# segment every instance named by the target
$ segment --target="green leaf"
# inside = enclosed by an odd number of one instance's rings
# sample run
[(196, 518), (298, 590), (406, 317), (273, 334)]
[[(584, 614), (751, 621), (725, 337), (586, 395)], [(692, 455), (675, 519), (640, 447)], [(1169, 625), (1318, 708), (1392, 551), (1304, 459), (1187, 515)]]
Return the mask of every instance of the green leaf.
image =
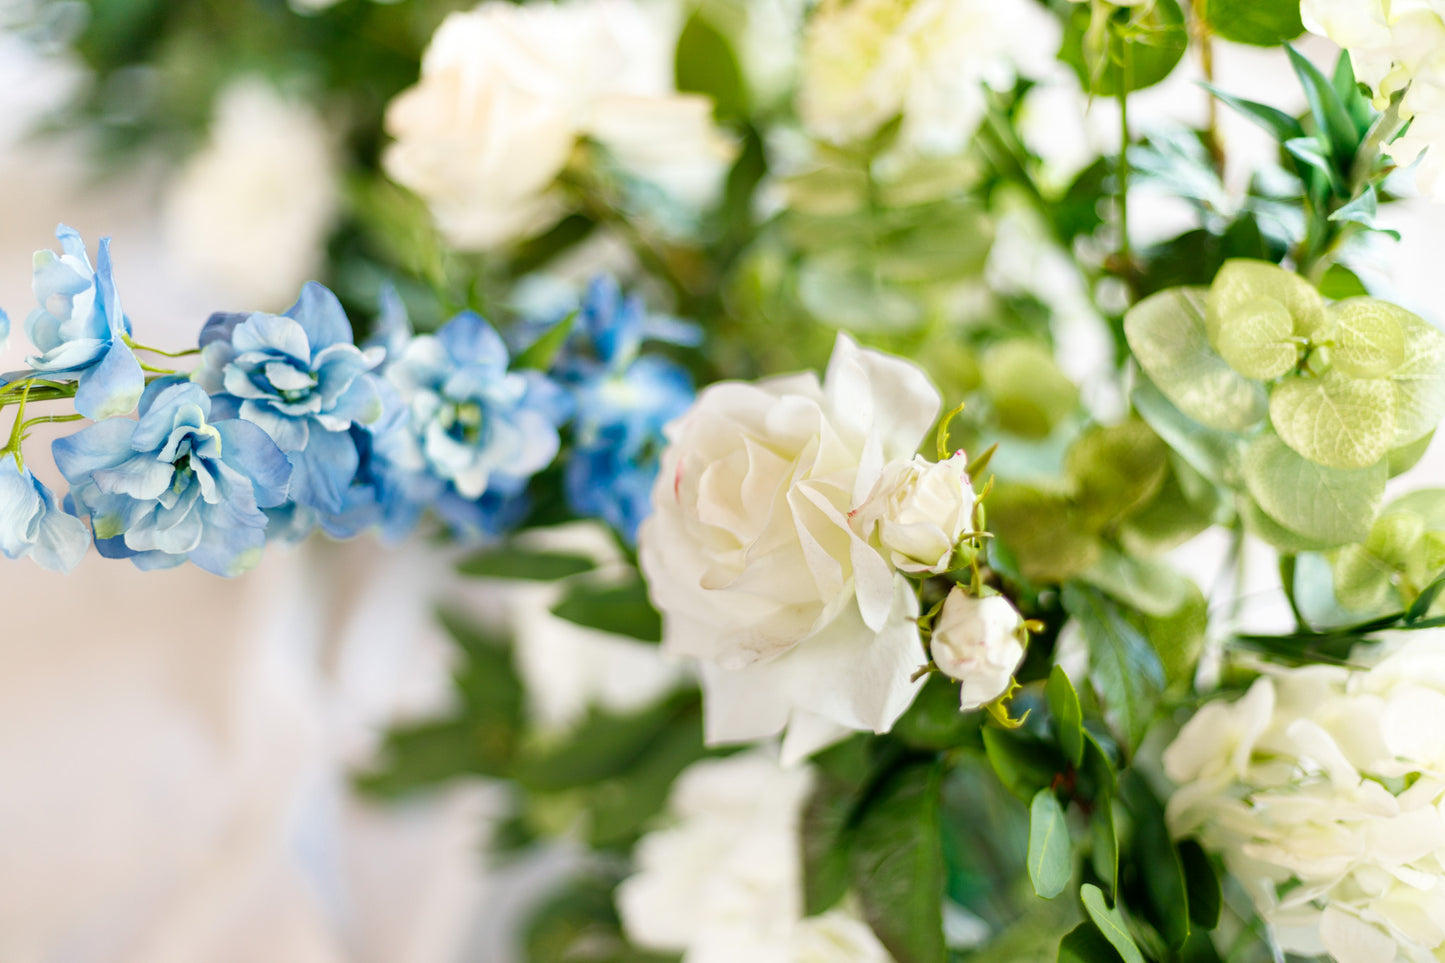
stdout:
[(1137, 747), (1151, 722), (1164, 688), (1164, 672), (1156, 652), (1138, 630), (1123, 617), (1116, 605), (1095, 591), (1072, 583), (1064, 587), (1063, 601), (1066, 611), (1078, 620), (1089, 649), (1090, 675), (1105, 706), (1113, 716), (1129, 743)]
[(1209, 84), (1202, 85), (1218, 99), (1271, 134), (1277, 141), (1281, 143), (1304, 136), (1304, 130), (1296, 118), (1276, 108), (1228, 94)]
[(1166, 617), (1176, 612), (1185, 602), (1192, 582), (1163, 562), (1139, 559), (1106, 547), (1095, 565), (1081, 574), (1079, 578), (1102, 590), (1114, 598), (1130, 606), (1155, 617)]
[(1262, 421), (1267, 411), (1267, 397), (1263, 386), (1235, 372), (1211, 347), (1205, 328), (1205, 290), (1197, 288), (1179, 288), (1158, 292), (1135, 305), (1125, 316), (1124, 327), (1129, 346), (1152, 383), (1186, 416), (1208, 427), (1229, 431), (1242, 431)]
[(981, 731), (987, 759), (1004, 787), (1021, 800), (1027, 802), (1041, 789), (1049, 787), (1057, 774), (1065, 769), (1065, 761), (1052, 746), (1033, 734), (1022, 730), (1007, 730), (994, 726), (987, 726)]
[(1392, 305), (1386, 305), (1400, 324), (1405, 341), (1403, 362), (1389, 377), (1396, 390), (1396, 432), (1392, 447), (1406, 445), (1435, 430), (1445, 415), (1445, 335), (1431, 325), (1409, 312)]
[(576, 322), (579, 312), (573, 311), (557, 323), (549, 328), (534, 342), (518, 355), (512, 365), (513, 369), (547, 371), (566, 342)]
[(551, 609), (554, 615), (582, 626), (647, 642), (659, 642), (662, 636), (661, 619), (649, 601), (645, 585), (639, 576), (634, 575), (630, 580), (620, 585), (601, 586), (585, 582), (569, 584), (565, 597)]
[(1067, 761), (1077, 769), (1082, 763), (1084, 754), (1084, 734), (1082, 726), (1082, 713), (1077, 692), (1065, 671), (1057, 664), (1052, 667), (1045, 689), (1045, 693), (1059, 746), (1062, 750)]
[(1270, 419), (1279, 437), (1291, 448), (1312, 462), (1338, 469), (1363, 469), (1380, 462), (1390, 448), (1395, 434), (1395, 393), (1387, 381), (1352, 379), (1332, 370), (1321, 377), (1292, 377), (1277, 385), (1270, 397)]
[[(1107, 32), (1106, 45), (1095, 62), (1091, 62), (1086, 52), (1090, 47), (1091, 5), (1080, 4), (1073, 7), (1066, 22), (1063, 41), (1058, 58), (1073, 67), (1085, 89), (1096, 96), (1113, 97), (1122, 89), (1127, 92), (1142, 89), (1158, 83), (1168, 76), (1181, 59), (1189, 42), (1182, 11), (1176, 0), (1157, 0), (1142, 17), (1135, 19), (1128, 10), (1114, 15), (1120, 18), (1130, 18), (1127, 26), (1115, 22)], [(1127, 59), (1130, 68), (1126, 75), (1121, 66)]]
[(1030, 880), (1037, 895), (1051, 900), (1064, 890), (1072, 874), (1072, 847), (1065, 813), (1052, 789), (1042, 789), (1034, 796), (1030, 808), (1030, 826), (1027, 862)]
[(1122, 963), (1123, 959), (1095, 925), (1089, 922), (1083, 922), (1065, 936), (1060, 944), (1057, 959), (1058, 963)]
[(1078, 402), (1078, 389), (1060, 369), (1050, 349), (1038, 341), (1014, 338), (989, 348), (979, 363), (984, 390), (992, 399), (1001, 429), (1025, 438), (1040, 439), (1048, 436), (1058, 422), (1073, 412)]
[(565, 741), (530, 756), (519, 765), (516, 777), (525, 787), (540, 791), (559, 791), (598, 782), (622, 774), (645, 758), (657, 740), (674, 726), (699, 725), (699, 697), (695, 691), (674, 695), (662, 703), (634, 713), (621, 714), (594, 710), (569, 733)]
[(1185, 876), (1190, 919), (1204, 930), (1211, 930), (1218, 926), (1223, 904), (1222, 884), (1208, 856), (1195, 839), (1184, 839), (1178, 843), (1178, 851)]
[[(1302, 166), (1301, 175), (1307, 169), (1317, 172), (1335, 194), (1344, 194), (1346, 187), (1342, 175), (1328, 153), (1328, 149), (1317, 136), (1305, 136), (1285, 142), (1284, 149)], [(1305, 176), (1307, 184), (1310, 179)]]
[(1320, 283), (1320, 292), (1323, 296), (1332, 300), (1340, 300), (1360, 296), (1368, 296), (1368, 290), (1361, 279), (1350, 269), (1339, 263), (1334, 263), (1326, 272)]
[(508, 546), (485, 549), (466, 558), (458, 566), (458, 572), (473, 577), (541, 581), (556, 581), (592, 570), (596, 562), (585, 556), (572, 554), (535, 551)]
[(1243, 441), (1238, 435), (1205, 427), (1183, 413), (1148, 379), (1141, 376), (1131, 395), (1134, 407), (1156, 433), (1193, 468), (1206, 478), (1218, 484), (1226, 484), (1238, 475)]
[(1405, 615), (1405, 622), (1410, 623), (1417, 622), (1425, 618), (1436, 601), (1445, 591), (1445, 572), (1443, 572), (1427, 585), (1410, 605)]
[(854, 831), (852, 853), (853, 881), (866, 920), (897, 963), (944, 963), (947, 957), (944, 938), (942, 913), (945, 885), (945, 868), (940, 837), (940, 795), (942, 767), (939, 763), (904, 765), (887, 778), (878, 788), (859, 817)]
[(1086, 431), (1070, 446), (1065, 459), (1065, 473), (1073, 487), (1076, 504), (1088, 525), (1101, 526), (1129, 514), (1149, 501), (1161, 488), (1168, 470), (1167, 446), (1142, 420), (1133, 419), (1111, 426), (1099, 426)]
[(675, 82), (677, 91), (703, 94), (712, 99), (716, 115), (720, 118), (744, 117), (747, 112), (747, 90), (738, 60), (726, 36), (713, 25), (700, 9), (695, 8), (678, 36), (675, 55)]
[(1024, 485), (999, 485), (986, 501), (988, 527), (1016, 557), (1021, 574), (1027, 579), (1044, 582), (1062, 581), (1090, 567), (1098, 557), (1102, 546), (1079, 512), (1065, 495)]
[(851, 884), (850, 865), (851, 853), (848, 822), (856, 803), (854, 792), (837, 780), (822, 777), (814, 788), (803, 810), (801, 821), (804, 909), (805, 915), (811, 916), (825, 912), (841, 900)]
[(1412, 469), (1421, 459), (1429, 448), (1434, 436), (1433, 431), (1406, 445), (1391, 449), (1387, 456), (1389, 477), (1394, 478)]
[(1146, 963), (1143, 955), (1129, 932), (1122, 915), (1116, 908), (1110, 906), (1101, 890), (1092, 884), (1083, 884), (1080, 893), (1082, 902), (1088, 915), (1103, 936), (1126, 963)]
[(1246, 530), (1282, 552), (1293, 554), (1305, 552), (1324, 552), (1334, 547), (1339, 543), (1306, 537), (1285, 527), (1273, 519), (1250, 497), (1242, 496), (1237, 501), (1237, 507)]
[(1395, 570), (1373, 554), (1364, 545), (1346, 545), (1330, 558), (1333, 577), (1333, 589), (1336, 600), (1343, 608), (1357, 612), (1372, 612), (1382, 610), (1391, 600)]
[(1202, 591), (1193, 581), (1181, 575), (1184, 584), (1182, 601), (1174, 610), (1161, 616), (1142, 611), (1127, 617), (1152, 644), (1163, 666), (1167, 685), (1171, 688), (1187, 688), (1195, 677), (1199, 657), (1204, 645), (1208, 623), (1208, 606)]
[(1238, 309), (1256, 301), (1267, 299), (1282, 303), (1292, 317), (1294, 334), (1303, 337), (1317, 337), (1327, 326), (1325, 303), (1318, 291), (1303, 278), (1272, 263), (1253, 259), (1236, 258), (1225, 263), (1213, 281), (1208, 297), (1205, 323), (1211, 343), (1217, 343), (1223, 321)]
[(1094, 809), (1090, 817), (1091, 865), (1095, 873), (1108, 887), (1111, 894), (1117, 892), (1119, 859), (1118, 837), (1113, 812), (1113, 798), (1109, 795), (1099, 795), (1094, 801)]
[(1378, 197), (1375, 187), (1371, 184), (1359, 195), (1330, 214), (1328, 220), (1335, 222), (1350, 222), (1357, 223), (1371, 230), (1390, 235), (1396, 240), (1400, 239), (1399, 232), (1379, 226), (1376, 219), (1378, 214)]
[(941, 751), (965, 745), (982, 749), (980, 730), (984, 714), (961, 712), (959, 687), (953, 680), (936, 673), (930, 674), (910, 707), (894, 725), (891, 734), (912, 748), (934, 751)]
[(1213, 32), (1224, 39), (1240, 43), (1266, 47), (1277, 47), (1298, 36), (1304, 31), (1299, 4), (1293, 0), (1210, 0), (1203, 8), (1208, 25)]
[(1290, 313), (1284, 304), (1272, 298), (1258, 298), (1236, 306), (1222, 319), (1217, 338), (1219, 352), (1234, 370), (1247, 377), (1262, 380), (1269, 380), (1282, 376), (1294, 368), (1298, 360), (1299, 348), (1291, 339), (1293, 332), (1293, 321)]
[(1352, 378), (1370, 379), (1386, 377), (1396, 371), (1405, 360), (1405, 334), (1399, 319), (1399, 311), (1387, 303), (1368, 298), (1352, 298), (1333, 305), (1329, 310), (1333, 330), (1330, 360), (1335, 369)]
[(1331, 81), (1322, 74), (1314, 64), (1291, 47), (1286, 47), (1291, 64), (1303, 87), (1316, 127), (1331, 145), (1330, 155), (1340, 161), (1351, 160), (1361, 144), (1361, 137)]
[(1170, 947), (1177, 949), (1183, 946), (1190, 933), (1190, 917), (1183, 865), (1168, 831), (1164, 809), (1137, 771), (1129, 771), (1122, 784), (1122, 798), (1132, 817), (1132, 842), (1129, 858), (1140, 876), (1143, 886), (1145, 914)]
[(1363, 541), (1368, 535), (1383, 498), (1387, 472), (1383, 459), (1367, 468), (1349, 470), (1330, 467), (1313, 462), (1298, 454), (1276, 436), (1266, 433), (1255, 440), (1246, 451), (1244, 461), (1244, 479), (1249, 493), (1268, 516), (1284, 528), (1323, 545), (1337, 545)]

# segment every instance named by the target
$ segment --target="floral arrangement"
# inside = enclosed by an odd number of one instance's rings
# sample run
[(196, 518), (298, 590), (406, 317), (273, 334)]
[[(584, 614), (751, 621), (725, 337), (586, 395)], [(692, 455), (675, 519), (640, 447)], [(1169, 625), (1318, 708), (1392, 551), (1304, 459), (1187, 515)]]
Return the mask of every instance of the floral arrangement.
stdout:
[[(125, 238), (88, 247), (69, 227), (35, 257), (26, 368), (4, 375), (0, 402), (14, 417), (0, 463), (0, 552), (68, 572), (87, 554), (238, 576), (281, 541), (433, 536), (467, 577), (550, 589), (542, 610), (501, 630), (443, 611), (458, 648), (454, 714), (391, 731), (383, 764), (356, 779), (382, 797), (479, 774), (511, 786), (511, 816), (490, 859), (514, 858), (560, 837), (586, 850), (576, 873), (532, 910), (522, 941), (526, 960), (1244, 963), (1310, 958), (1356, 963), (1445, 959), (1445, 490), (1410, 480), (1445, 413), (1445, 333), (1362, 279), (1365, 256), (1397, 241), (1386, 212), (1411, 189), (1438, 196), (1445, 149), (1445, 6), (1434, 0), (822, 0), (817, 4), (552, 0), (451, 10), (413, 2), (197, 3), (187, 16), (106, 0), (68, 41), (97, 79), (67, 117), (119, 158), (122, 142), (185, 155), (164, 209), (193, 269), (283, 310), (212, 313), (191, 344), (154, 346), (123, 306)], [(1292, 70), (1292, 88), (1256, 94), (1215, 82), (1213, 60), (1231, 44), (1258, 47)], [(1139, 124), (1130, 100), (1194, 68), (1204, 124)], [(1241, 185), (1218, 119), (1229, 112), (1269, 139), (1268, 157)], [(1150, 189), (1188, 214), (1185, 229), (1142, 241), (1138, 199)], [(1099, 149), (1059, 151), (1050, 127), (1111, 121)], [(1265, 631), (1240, 618), (1245, 593), (1278, 597), (1290, 621)], [(579, 708), (549, 714), (541, 687), (570, 672)], [(1226, 577), (1202, 585), (1189, 556), (1213, 543)], [(144, 68), (152, 86), (121, 114), (114, 96)], [(42, 425), (44, 430), (63, 489), (36, 476)], [(1247, 580), (1246, 554), (1264, 551), (1279, 579)], [(578, 633), (567, 650), (541, 638), (551, 624)], [(228, 29), (225, 52), (195, 45)], [(1343, 49), (1321, 67), (1322, 36)]]

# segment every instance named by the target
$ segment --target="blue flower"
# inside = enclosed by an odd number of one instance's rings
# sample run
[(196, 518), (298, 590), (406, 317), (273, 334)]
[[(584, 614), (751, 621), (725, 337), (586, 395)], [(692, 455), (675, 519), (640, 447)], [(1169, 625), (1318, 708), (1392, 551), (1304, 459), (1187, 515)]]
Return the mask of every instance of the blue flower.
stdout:
[(56, 463), (72, 486), (71, 494), (80, 514), (90, 516), (98, 550), (107, 557), (129, 557), (142, 569), (171, 567), (189, 559), (203, 569), (226, 577), (247, 570), (260, 559), (268, 517), (262, 509), (283, 503), (292, 469), (284, 454), (262, 428), (240, 419), (210, 421), (211, 400), (200, 386), (177, 379), (162, 379), (150, 385), (140, 402), (139, 421), (119, 418), (106, 419), (52, 443)]
[(90, 534), (84, 522), (58, 508), (53, 494), (25, 468), (21, 467), (13, 453), (7, 453), (0, 460), (0, 551), (13, 560), (27, 555), (44, 568), (54, 571), (69, 572), (83, 557), (90, 543)]
[(580, 515), (603, 518), (630, 542), (635, 542), (636, 529), (650, 510), (650, 493), (663, 444), (662, 427), (687, 409), (695, 394), (688, 372), (664, 358), (640, 355), (645, 340), (687, 344), (696, 343), (697, 327), (669, 318), (649, 314), (639, 296), (624, 296), (614, 279), (602, 275), (591, 282), (563, 348), (554, 362), (551, 373), (573, 393), (576, 415), (572, 431), (573, 444), (564, 473), (564, 489), (570, 507)]
[(383, 440), (381, 456), (403, 476), (395, 491), (399, 509), (431, 505), (458, 530), (470, 535), (492, 534), (514, 519), (528, 480), (552, 462), (560, 447), (559, 427), (570, 409), (564, 392), (539, 372), (508, 372), (509, 354), (498, 333), (480, 317), (468, 311), (452, 319), (434, 336), (415, 337), (385, 375), (398, 390), (409, 416), (406, 430)]
[(341, 512), (361, 462), (352, 427), (376, 422), (382, 414), (381, 382), (370, 372), (383, 360), (381, 349), (363, 351), (354, 345), (351, 326), (334, 294), (314, 281), (305, 286), (298, 301), (282, 315), (262, 313), (213, 315), (201, 332), (202, 362), (191, 378), (215, 397), (219, 414), (235, 416), (262, 427), (286, 454), (292, 466), (290, 498), (298, 504), (331, 514)]
[(11, 322), (7, 313), (2, 309), (0, 309), (0, 351), (3, 351), (8, 345), (11, 329)]
[(40, 353), (27, 359), (31, 369), (50, 380), (78, 380), (75, 409), (84, 416), (95, 419), (124, 415), (134, 410), (145, 386), (144, 373), (126, 341), (131, 327), (123, 313), (111, 273), (109, 238), (100, 240), (96, 269), (92, 269), (81, 237), (63, 224), (56, 230), (64, 253), (43, 250), (35, 253), (33, 287), (39, 305), (26, 319), (26, 334)]

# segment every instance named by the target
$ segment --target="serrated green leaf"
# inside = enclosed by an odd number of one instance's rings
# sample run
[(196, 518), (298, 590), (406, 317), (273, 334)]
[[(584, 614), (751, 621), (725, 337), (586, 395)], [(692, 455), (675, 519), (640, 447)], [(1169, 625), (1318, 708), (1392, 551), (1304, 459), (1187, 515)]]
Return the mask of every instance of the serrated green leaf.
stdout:
[(1244, 456), (1244, 478), (1249, 493), (1268, 516), (1283, 527), (1319, 544), (1330, 546), (1362, 541), (1367, 537), (1382, 501), (1386, 479), (1386, 469), (1383, 460), (1367, 468), (1350, 470), (1327, 467), (1304, 458), (1273, 434), (1264, 434), (1249, 446)]
[(1330, 79), (1326, 78), (1312, 62), (1291, 47), (1285, 47), (1292, 67), (1302, 85), (1317, 128), (1328, 140), (1331, 156), (1343, 160), (1352, 158), (1360, 146), (1362, 136), (1355, 126)]
[(1219, 36), (1230, 41), (1264, 47), (1277, 47), (1299, 36), (1304, 31), (1299, 4), (1291, 0), (1210, 0), (1202, 8), (1210, 29)]
[(1115, 720), (1128, 743), (1137, 747), (1151, 723), (1165, 684), (1164, 672), (1156, 652), (1135, 626), (1125, 619), (1115, 604), (1094, 590), (1071, 583), (1063, 591), (1064, 608), (1079, 622), (1089, 649), (1090, 676), (1106, 708)]
[(662, 636), (661, 619), (648, 598), (645, 586), (640, 576), (635, 575), (621, 585), (599, 585), (587, 582), (569, 584), (565, 595), (551, 610), (556, 616), (585, 627), (648, 642), (659, 642)]
[(941, 764), (930, 763), (904, 766), (888, 777), (872, 796), (857, 821), (852, 847), (853, 887), (859, 898), (865, 919), (897, 963), (944, 963), (947, 957), (942, 918), (945, 884), (945, 868), (940, 840), (940, 806)]
[(1124, 327), (1130, 349), (1154, 385), (1184, 414), (1203, 425), (1225, 431), (1242, 431), (1260, 422), (1267, 412), (1267, 397), (1263, 386), (1237, 373), (1212, 349), (1204, 325), (1206, 290), (1198, 288), (1176, 288), (1154, 294), (1135, 305), (1125, 316)]
[(586, 556), (564, 553), (533, 551), (512, 546), (486, 549), (465, 558), (457, 567), (461, 574), (474, 577), (552, 582), (592, 570), (596, 563)]
[(1328, 313), (1331, 321), (1333, 346), (1330, 351), (1330, 360), (1335, 369), (1352, 378), (1383, 378), (1395, 372), (1405, 361), (1405, 333), (1400, 321), (1400, 309), (1381, 301), (1360, 297), (1345, 300), (1331, 306)]
[(1216, 343), (1220, 354), (1234, 370), (1247, 377), (1260, 380), (1269, 380), (1282, 376), (1294, 368), (1298, 360), (1299, 348), (1291, 339), (1294, 325), (1290, 312), (1284, 304), (1272, 298), (1257, 298), (1235, 306), (1221, 319)]
[(1399, 321), (1405, 342), (1403, 363), (1391, 374), (1390, 379), (1396, 390), (1396, 433), (1392, 447), (1406, 445), (1435, 430), (1445, 415), (1445, 335), (1418, 317), (1398, 307), (1388, 306), (1394, 309), (1394, 317)]
[(1066, 887), (1072, 874), (1072, 846), (1064, 811), (1052, 789), (1043, 789), (1035, 795), (1030, 806), (1030, 825), (1027, 863), (1030, 880), (1037, 895), (1046, 899), (1053, 899)]
[(1352, 379), (1332, 370), (1320, 378), (1292, 377), (1278, 384), (1270, 395), (1270, 419), (1279, 437), (1292, 449), (1314, 463), (1340, 469), (1363, 469), (1380, 462), (1390, 448), (1395, 434), (1396, 393), (1387, 381)]
[(1054, 665), (1044, 689), (1059, 746), (1062, 750), (1067, 761), (1077, 769), (1082, 763), (1084, 754), (1084, 734), (1082, 726), (1082, 713), (1077, 693), (1070, 679), (1060, 666)]
[(1289, 140), (1304, 136), (1304, 130), (1296, 118), (1276, 108), (1228, 94), (1209, 84), (1202, 84), (1212, 95), (1271, 134), (1281, 144)]
[(1211, 342), (1217, 344), (1219, 330), (1225, 318), (1242, 306), (1261, 299), (1275, 300), (1285, 306), (1293, 320), (1293, 335), (1315, 338), (1327, 327), (1326, 306), (1320, 293), (1303, 278), (1272, 263), (1258, 260), (1238, 258), (1226, 262), (1216, 276), (1209, 290), (1205, 322)]
[(1121, 913), (1109, 904), (1101, 890), (1092, 884), (1084, 884), (1080, 892), (1081, 900), (1088, 915), (1100, 932), (1126, 963), (1145, 963), (1145, 958), (1131, 935)]

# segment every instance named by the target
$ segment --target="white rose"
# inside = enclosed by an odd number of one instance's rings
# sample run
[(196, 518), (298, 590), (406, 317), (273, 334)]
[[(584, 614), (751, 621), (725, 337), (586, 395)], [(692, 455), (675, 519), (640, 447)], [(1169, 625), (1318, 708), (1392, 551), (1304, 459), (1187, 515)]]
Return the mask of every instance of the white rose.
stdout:
[(281, 96), (272, 85), (254, 77), (236, 80), (219, 94), (208, 142), (188, 160), (168, 188), (164, 201), (164, 226), (168, 247), (184, 266), (248, 307), (279, 310), (292, 302), (302, 284), (318, 271), (337, 208), (337, 158), (332, 136), (313, 108)]
[(639, 556), (654, 602), (664, 617), (664, 649), (702, 660), (706, 735), (710, 742), (752, 740), (792, 727), (887, 731), (919, 689), (910, 679), (923, 656), (915, 623), (917, 601), (915, 591), (855, 526), (854, 511), (874, 489), (888, 461), (910, 458), (937, 414), (940, 398), (920, 369), (906, 361), (862, 349), (840, 334), (823, 385), (810, 373), (751, 384), (724, 382), (705, 389), (690, 410), (666, 429), (668, 443), (653, 494), (654, 511), (639, 532)]
[(707, 203), (716, 192), (733, 152), (712, 123), (708, 99), (676, 93), (672, 85), (672, 51), (675, 26), (652, 19), (640, 4), (626, 0), (581, 0), (518, 4), (491, 0), (471, 11), (451, 14), (441, 24), (424, 54), (420, 80), (387, 107), (386, 129), (396, 139), (383, 158), (387, 174), (425, 199), (450, 242), (467, 249), (492, 249), (547, 228), (567, 210), (555, 184), (581, 138), (594, 137), (637, 176), (653, 180), (688, 204)]
[(974, 495), (966, 472), (967, 457), (960, 453), (944, 461), (935, 463), (917, 455), (909, 462), (897, 461), (888, 465), (873, 492), (858, 514), (866, 533), (875, 525), (879, 542), (897, 568), (912, 573), (941, 573), (949, 569), (954, 550), (963, 535), (972, 530)]
[(890, 963), (890, 956), (847, 902), (818, 917), (803, 917), (800, 823), (802, 810), (814, 778), (807, 768), (784, 769), (765, 752), (755, 751), (718, 760), (703, 760), (685, 770), (674, 785), (668, 808), (673, 823), (642, 838), (635, 850), (636, 873), (618, 885), (616, 901), (625, 934), (638, 947), (681, 955), (690, 963)]
[(984, 86), (1010, 87), (1018, 67), (1033, 73), (1052, 62), (1059, 34), (1056, 22), (1034, 3), (1021, 0), (825, 0), (809, 19), (804, 44), (798, 107), (805, 126), (814, 136), (841, 144), (866, 139), (895, 116), (903, 115), (901, 138), (905, 146), (932, 153), (951, 153), (963, 149), (985, 111)]
[(947, 598), (934, 627), (931, 643), (932, 659), (942, 672), (961, 682), (961, 708), (965, 710), (978, 708), (1005, 694), (1012, 680), (1013, 673), (1023, 659), (1026, 633), (1021, 615), (1005, 596), (973, 597), (955, 585)]

